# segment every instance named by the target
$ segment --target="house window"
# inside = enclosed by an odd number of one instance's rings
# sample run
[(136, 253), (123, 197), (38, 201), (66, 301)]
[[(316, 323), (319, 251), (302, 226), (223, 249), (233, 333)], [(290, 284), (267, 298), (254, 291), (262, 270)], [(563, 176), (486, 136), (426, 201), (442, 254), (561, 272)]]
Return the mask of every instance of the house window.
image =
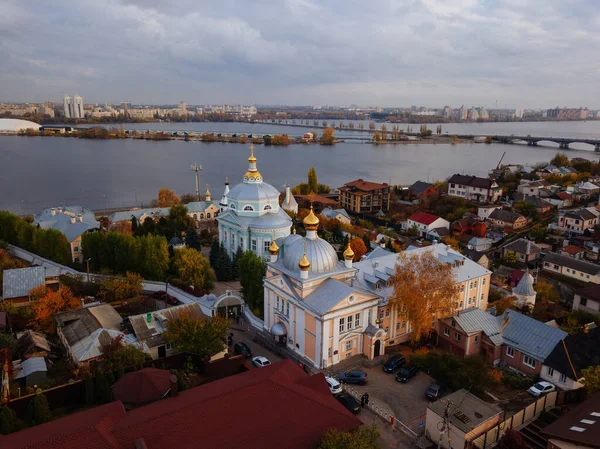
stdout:
[(473, 286), (475, 289), (477, 287), (478, 283), (478, 281), (474, 281)]
[(400, 329), (400, 323), (397, 323), (396, 326), (396, 331), (399, 331)]
[(211, 217), (211, 213), (207, 213), (206, 215), (207, 219), (210, 219)]
[(455, 320), (451, 320), (453, 321), (451, 323), (452, 327), (456, 327), (456, 323)]
[(388, 317), (390, 316), (390, 308), (386, 308), (385, 316)]
[(482, 292), (481, 297), (481, 301), (485, 300), (484, 299), (484, 295)]
[(389, 332), (389, 328), (387, 325), (385, 328), (385, 332), (388, 333)]
[(289, 302), (287, 302), (286, 305), (286, 316), (290, 317), (289, 316)]
[(268, 253), (271, 242), (269, 241), (264, 241), (263, 244), (263, 251), (264, 253)]
[(347, 352), (348, 351), (352, 349), (352, 343), (351, 341), (347, 341), (345, 344), (345, 348)]
[(477, 344), (479, 343), (479, 339), (478, 336), (475, 336), (474, 339), (474, 343)]
[(587, 304), (587, 298), (582, 298), (584, 297), (580, 298), (580, 305), (582, 306), (586, 306)]
[(455, 332), (455, 334), (454, 338), (456, 341), (460, 341), (461, 339), (461, 334), (460, 334), (457, 332)]
[(166, 346), (166, 351), (170, 351), (173, 347), (174, 346), (170, 343), (167, 343)]
[(79, 251), (79, 247), (77, 246), (76, 245), (73, 249), (74, 252), (78, 252)]
[(566, 375), (561, 373), (559, 380), (562, 383), (566, 383)]
[(251, 244), (252, 251), (256, 252), (257, 250), (257, 243), (256, 239), (252, 239)]
[(444, 334), (445, 336), (449, 336), (450, 335), (450, 331), (448, 327), (446, 325), (444, 329)]
[(483, 279), (482, 281), (482, 285), (485, 285), (486, 283), (486, 279)]
[(345, 326), (345, 318), (340, 318), (339, 325), (339, 331), (340, 333), (344, 332)]
[(277, 296), (276, 301), (276, 310), (279, 310), (279, 306), (280, 298), (281, 297)]
[(510, 347), (507, 347), (506, 352), (507, 356), (512, 357), (510, 358), (514, 358), (514, 349)]
[(328, 348), (328, 357), (331, 357), (332, 355), (332, 348), (330, 348), (332, 347)]
[(547, 367), (547, 373), (549, 376), (553, 376), (554, 372), (554, 369), (550, 367)]
[(360, 313), (356, 313), (358, 314), (355, 314), (355, 323), (354, 327), (357, 328), (361, 327), (360, 326)]
[(384, 310), (382, 310), (384, 309), (380, 310), (379, 317), (381, 319), (385, 318), (384, 317)]
[(525, 355), (523, 357), (523, 364), (529, 367), (534, 368), (535, 368), (536, 364), (536, 361), (532, 357)]
[(406, 328), (406, 321), (403, 321), (402, 324), (402, 328)]

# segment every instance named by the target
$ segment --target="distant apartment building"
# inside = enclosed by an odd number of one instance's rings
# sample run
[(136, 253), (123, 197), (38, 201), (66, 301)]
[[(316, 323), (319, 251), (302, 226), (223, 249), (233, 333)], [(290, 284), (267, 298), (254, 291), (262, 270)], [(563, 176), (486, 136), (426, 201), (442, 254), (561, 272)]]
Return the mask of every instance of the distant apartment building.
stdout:
[(179, 105), (178, 106), (179, 114), (182, 116), (188, 115), (186, 103), (184, 101), (180, 101)]
[(221, 106), (205, 105), (202, 111), (206, 114), (228, 114), (237, 115), (248, 116), (256, 115), (258, 109), (254, 106), (232, 105), (219, 105)]
[(64, 114), (65, 118), (73, 118), (73, 119), (85, 117), (84, 106), (83, 100), (81, 96), (77, 95), (71, 96), (65, 94), (63, 102), (64, 110)]
[(524, 110), (520, 108), (516, 109), (515, 108), (514, 117), (516, 119), (520, 119), (522, 118), (524, 114)]
[(472, 201), (493, 203), (500, 199), (502, 194), (502, 190), (495, 180), (468, 175), (454, 174), (448, 181), (448, 196), (460, 197)]
[(449, 107), (448, 105), (443, 108), (442, 115), (445, 118), (449, 118), (451, 117), (453, 112), (450, 106)]
[(340, 203), (341, 207), (356, 214), (365, 213), (376, 213), (380, 211), (386, 212), (389, 210), (390, 198), (390, 186), (386, 183), (381, 184), (358, 179), (358, 180), (350, 182), (339, 188), (340, 196)]
[(555, 118), (561, 120), (586, 120), (589, 116), (589, 110), (587, 107), (581, 108), (560, 108), (556, 108), (547, 110), (547, 117), (551, 118)]
[(131, 102), (121, 102), (119, 107), (125, 111), (126, 111), (132, 108)]

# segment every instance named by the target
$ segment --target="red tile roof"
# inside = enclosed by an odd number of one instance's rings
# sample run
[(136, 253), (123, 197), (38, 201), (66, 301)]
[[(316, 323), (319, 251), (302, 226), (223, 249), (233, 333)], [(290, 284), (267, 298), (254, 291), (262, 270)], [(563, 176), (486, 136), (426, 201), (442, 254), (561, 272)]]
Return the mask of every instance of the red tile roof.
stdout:
[(132, 449), (136, 439), (143, 439), (149, 449), (162, 449), (166, 448), (189, 449), (200, 447), (226, 449), (261, 449), (275, 447), (297, 449), (314, 447), (328, 428), (346, 430), (359, 427), (362, 423), (331, 396), (322, 373), (310, 377), (293, 362), (286, 360), (264, 368), (256, 369), (185, 391), (176, 396), (152, 403), (125, 413), (121, 402), (115, 402), (10, 435), (2, 440), (2, 449), (33, 447), (37, 449)]
[(425, 225), (429, 225), (436, 221), (436, 220), (440, 218), (440, 217), (434, 215), (426, 212), (416, 212), (411, 215), (408, 219)]
[(365, 181), (359, 178), (358, 180), (346, 183), (341, 189), (354, 187), (355, 188), (362, 191), (369, 191), (382, 189), (390, 186), (386, 183), (383, 184)]
[(164, 396), (170, 390), (170, 379), (171, 375), (170, 371), (152, 368), (146, 368), (141, 370), (125, 374), (112, 387), (113, 396), (115, 400), (119, 400), (125, 403), (140, 405), (146, 403), (156, 400)]
[(566, 192), (559, 192), (555, 194), (557, 195), (556, 196), (563, 200), (567, 200), (573, 198), (571, 197), (573, 196)]
[(572, 245), (568, 245), (561, 248), (561, 252), (565, 252), (569, 254), (577, 254), (583, 252), (585, 252), (585, 249), (577, 246)]

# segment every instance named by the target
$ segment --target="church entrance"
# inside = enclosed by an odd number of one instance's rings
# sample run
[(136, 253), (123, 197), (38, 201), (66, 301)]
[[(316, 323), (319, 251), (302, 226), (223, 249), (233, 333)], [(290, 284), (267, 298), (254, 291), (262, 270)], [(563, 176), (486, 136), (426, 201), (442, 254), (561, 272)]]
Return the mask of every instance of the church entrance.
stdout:
[(381, 355), (381, 340), (376, 340), (374, 346), (374, 358), (379, 357), (377, 356)]

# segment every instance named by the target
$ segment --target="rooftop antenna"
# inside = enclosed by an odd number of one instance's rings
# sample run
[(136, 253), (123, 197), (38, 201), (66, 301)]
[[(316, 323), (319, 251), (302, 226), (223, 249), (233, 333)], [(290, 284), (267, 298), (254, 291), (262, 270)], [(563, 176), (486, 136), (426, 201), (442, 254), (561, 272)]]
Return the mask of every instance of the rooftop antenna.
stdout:
[(194, 173), (195, 171), (196, 185), (196, 195), (198, 199), (200, 197), (199, 186), (199, 171), (203, 171), (203, 167), (202, 166), (197, 164), (198, 163), (193, 163), (195, 164), (191, 165), (191, 169)]

